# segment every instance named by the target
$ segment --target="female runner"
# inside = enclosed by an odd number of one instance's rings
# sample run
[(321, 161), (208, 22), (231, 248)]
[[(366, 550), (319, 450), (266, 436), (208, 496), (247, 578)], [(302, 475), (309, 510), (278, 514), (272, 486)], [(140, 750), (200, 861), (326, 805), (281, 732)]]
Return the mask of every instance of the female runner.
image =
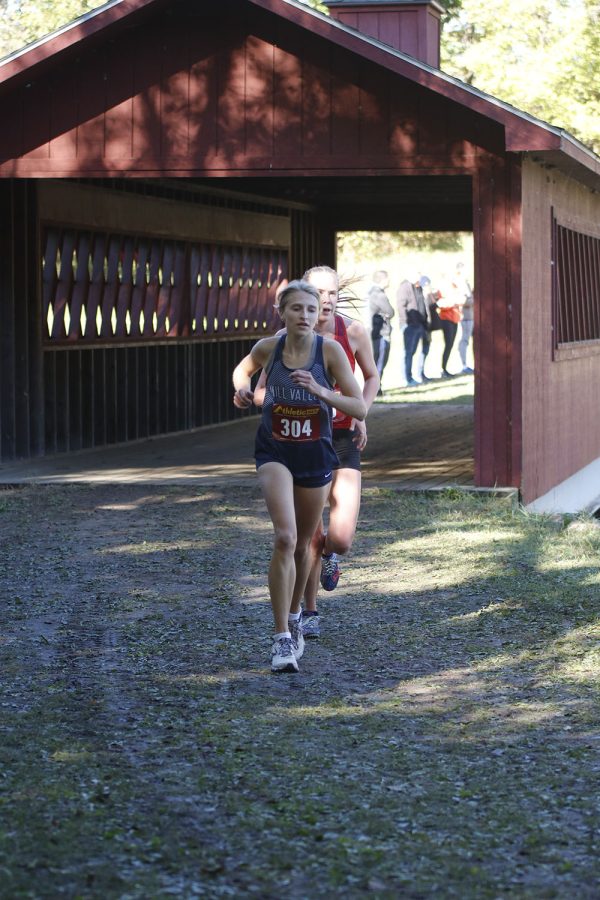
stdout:
[[(304, 637), (316, 638), (320, 637), (320, 617), (317, 611), (317, 597), (320, 583), (327, 592), (336, 588), (340, 574), (338, 557), (347, 553), (352, 545), (356, 531), (361, 499), (361, 469), (360, 456), (367, 443), (366, 423), (344, 413), (340, 405), (336, 410), (333, 421), (333, 444), (339, 460), (334, 469), (331, 491), (329, 497), (329, 523), (326, 535), (320, 519), (311, 545), (312, 564), (305, 590), (302, 623)], [(302, 278), (318, 290), (321, 302), (320, 312), (315, 328), (317, 334), (334, 340), (342, 346), (353, 371), (357, 363), (362, 373), (364, 383), (362, 394), (368, 412), (377, 394), (380, 382), (372, 350), (372, 342), (366, 328), (359, 322), (336, 312), (339, 295), (339, 280), (337, 271), (323, 264), (307, 270)], [(255, 392), (255, 404), (261, 405), (264, 373), (259, 380)]]
[(261, 421), (256, 437), (255, 456), (259, 481), (274, 528), (274, 545), (269, 571), (269, 590), (275, 623), (271, 662), (272, 672), (296, 672), (304, 647), (302, 633), (300, 605), (312, 563), (310, 545), (329, 493), (333, 469), (338, 461), (332, 442), (330, 409), (334, 407), (357, 420), (365, 419), (366, 406), (345, 353), (336, 342), (324, 340), (313, 332), (320, 312), (320, 296), (316, 289), (305, 281), (292, 281), (279, 295), (279, 312), (286, 330), (285, 334), (260, 340), (233, 371), (234, 403), (239, 409), (249, 407), (254, 400), (250, 378), (263, 367), (266, 372), (266, 388)]

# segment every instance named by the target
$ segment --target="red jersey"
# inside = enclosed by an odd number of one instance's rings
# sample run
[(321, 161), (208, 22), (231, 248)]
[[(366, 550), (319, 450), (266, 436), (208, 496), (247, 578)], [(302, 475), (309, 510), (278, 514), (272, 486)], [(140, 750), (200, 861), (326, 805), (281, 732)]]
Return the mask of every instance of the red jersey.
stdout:
[[(343, 316), (335, 314), (335, 339), (343, 348), (349, 360), (352, 371), (354, 372), (356, 363), (355, 357), (350, 345)], [(350, 429), (352, 422), (352, 417), (336, 410), (333, 419), (333, 426), (334, 430), (341, 429)]]

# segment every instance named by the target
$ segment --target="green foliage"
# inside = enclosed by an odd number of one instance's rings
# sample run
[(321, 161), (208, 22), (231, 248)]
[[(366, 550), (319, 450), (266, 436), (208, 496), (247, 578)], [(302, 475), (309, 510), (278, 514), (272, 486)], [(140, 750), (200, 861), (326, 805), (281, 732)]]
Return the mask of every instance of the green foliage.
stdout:
[(42, 37), (56, 30), (76, 18), (103, 4), (97, 0), (0, 0), (0, 56), (5, 56)]
[(462, 237), (460, 233), (452, 232), (423, 232), (419, 231), (405, 232), (378, 232), (356, 231), (354, 232), (339, 232), (338, 237), (338, 248), (340, 253), (349, 256), (366, 259), (398, 254), (408, 249), (414, 250), (458, 252), (462, 249)]
[(328, 8), (322, 3), (317, 0), (300, 0), (300, 1), (313, 8), (321, 12), (328, 14)]
[(442, 43), (442, 68), (449, 73), (550, 123), (569, 131), (593, 149), (600, 149), (600, 84), (597, 77), (597, 61), (599, 46), (600, 2), (593, 0), (526, 0), (516, 6), (508, 0), (502, 0), (492, 5), (485, 0), (463, 0), (459, 13), (451, 18), (444, 29)]

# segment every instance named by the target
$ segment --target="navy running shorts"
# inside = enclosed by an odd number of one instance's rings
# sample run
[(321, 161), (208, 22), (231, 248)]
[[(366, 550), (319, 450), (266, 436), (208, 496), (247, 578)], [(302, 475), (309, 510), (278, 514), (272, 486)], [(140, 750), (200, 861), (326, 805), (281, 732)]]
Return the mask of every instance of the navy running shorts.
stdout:
[(355, 430), (345, 429), (337, 429), (333, 428), (333, 445), (338, 457), (339, 462), (335, 469), (346, 468), (361, 471), (360, 453), (353, 439), (356, 435)]
[(291, 472), (294, 486), (306, 488), (315, 488), (324, 486), (332, 482), (333, 475), (332, 471), (322, 474), (306, 477), (298, 477), (280, 460), (271, 457), (256, 455), (256, 466), (257, 470), (263, 465), (268, 462), (278, 462)]

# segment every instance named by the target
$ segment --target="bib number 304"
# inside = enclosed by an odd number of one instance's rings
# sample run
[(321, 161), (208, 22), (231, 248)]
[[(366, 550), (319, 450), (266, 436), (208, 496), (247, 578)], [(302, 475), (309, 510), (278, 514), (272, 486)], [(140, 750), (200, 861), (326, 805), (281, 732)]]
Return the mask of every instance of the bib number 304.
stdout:
[(314, 441), (320, 439), (320, 407), (301, 408), (297, 409), (277, 405), (273, 407), (272, 420), (272, 428), (273, 438), (280, 441), (289, 441), (293, 442)]

